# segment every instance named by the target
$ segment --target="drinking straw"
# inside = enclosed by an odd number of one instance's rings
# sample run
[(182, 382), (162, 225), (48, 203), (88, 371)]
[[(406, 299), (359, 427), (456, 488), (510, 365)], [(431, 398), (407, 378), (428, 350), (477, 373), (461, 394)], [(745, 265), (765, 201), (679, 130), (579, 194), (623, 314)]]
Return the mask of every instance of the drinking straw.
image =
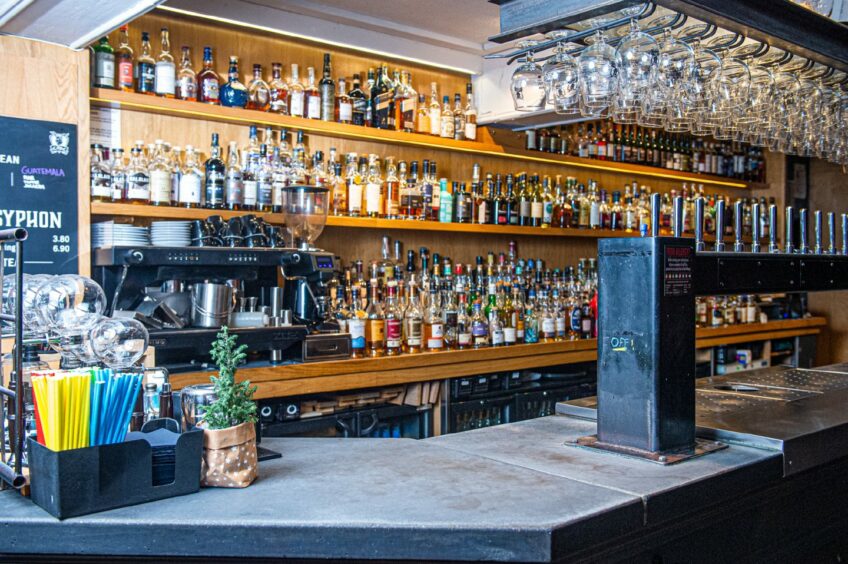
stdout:
[(42, 421), (42, 411), (40, 406), (45, 404), (43, 387), (44, 383), (43, 377), (34, 377), (31, 378), (33, 390), (33, 399), (35, 416), (36, 422), (37, 440), (41, 445), (46, 445), (46, 441), (44, 425)]
[(91, 403), (90, 422), (90, 427), (89, 431), (90, 439), (90, 445), (93, 446), (99, 444), (98, 438), (99, 440), (100, 420), (101, 414), (100, 414), (102, 403), (101, 404), (102, 393), (105, 388), (105, 382), (95, 380), (92, 386), (92, 395), (93, 399)]
[(50, 444), (47, 446), (52, 450), (61, 450), (61, 430), (59, 425), (60, 419), (60, 401), (59, 396), (60, 380), (57, 376), (47, 378), (48, 400), (48, 423), (50, 430)]
[(113, 442), (116, 443), (124, 440), (130, 420), (135, 401), (140, 388), (141, 376), (134, 374), (126, 374), (123, 379), (128, 384), (125, 386), (124, 399), (118, 420), (119, 424), (116, 428), (113, 437)]

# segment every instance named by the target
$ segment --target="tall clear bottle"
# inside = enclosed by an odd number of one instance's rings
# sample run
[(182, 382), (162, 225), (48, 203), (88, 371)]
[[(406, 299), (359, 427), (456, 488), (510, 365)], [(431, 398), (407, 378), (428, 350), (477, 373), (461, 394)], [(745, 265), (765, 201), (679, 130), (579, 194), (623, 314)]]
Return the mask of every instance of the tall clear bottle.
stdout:
[(300, 81), (299, 74), (299, 69), (297, 64), (291, 64), (291, 79), (288, 85), (288, 106), (290, 115), (297, 117), (305, 117), (305, 91), (303, 86)]
[(177, 79), (176, 92), (177, 98), (188, 101), (197, 101), (198, 95), (198, 86), (196, 74), (192, 66), (189, 46), (183, 46), (182, 50), (180, 68)]
[(429, 112), (430, 134), (436, 136), (441, 136), (441, 106), (439, 102), (436, 82), (431, 82), (431, 96), (429, 104)]
[(263, 79), (262, 72), (262, 66), (259, 64), (253, 64), (253, 77), (247, 86), (248, 94), (248, 101), (247, 108), (260, 111), (269, 111), (271, 100), (270, 85)]
[(307, 67), (307, 83), (304, 90), (306, 109), (306, 113), (305, 117), (311, 119), (321, 119), (321, 94), (316, 84), (315, 69), (312, 67)]
[(473, 141), (477, 140), (477, 110), (474, 102), (471, 83), (467, 83), (466, 88), (466, 104), (464, 110), (464, 135), (465, 139)]
[(260, 153), (258, 165), (256, 169), (257, 189), (257, 194), (256, 211), (264, 212), (268, 212), (272, 211), (273, 201), (273, 170), (269, 163), (267, 151), (267, 145), (263, 144), (260, 147)]
[(241, 167), (237, 142), (231, 141), (229, 144), (228, 149), (225, 184), (225, 204), (227, 209), (232, 210), (240, 210), (244, 202), (243, 199), (244, 181)]
[(183, 207), (190, 208), (197, 208), (201, 206), (202, 198), (202, 189), (204, 181), (204, 173), (200, 166), (198, 155), (194, 148), (190, 145), (186, 145), (186, 150), (184, 167), (181, 174), (178, 199), (179, 198), (178, 204)]
[(368, 158), (368, 174), (366, 180), (364, 201), (365, 199), (365, 215), (374, 218), (378, 218), (383, 216), (384, 202), (383, 180), (381, 174), (378, 156), (374, 154), (370, 154)]
[(386, 293), (384, 313), (385, 318), (386, 352), (386, 356), (395, 356), (401, 354), (403, 345), (403, 329), (404, 315), (399, 305), (397, 293), (398, 289), (396, 280), (389, 280), (386, 285)]
[(149, 167), (150, 185), (150, 204), (158, 206), (171, 206), (171, 173), (168, 160), (164, 150), (164, 142), (161, 140), (155, 140), (155, 147)]
[(283, 115), (288, 115), (288, 86), (282, 76), (282, 64), (275, 61), (272, 65), (272, 78), (269, 84), (269, 106), (268, 111)]
[(127, 169), (124, 160), (124, 150), (121, 148), (113, 148), (111, 151), (111, 158), (109, 171), (110, 175), (111, 201), (116, 202), (122, 202), (126, 200), (127, 180)]
[(103, 146), (99, 144), (92, 144), (90, 155), (90, 192), (92, 201), (103, 202), (108, 202), (112, 200), (112, 192), (110, 168), (103, 158)]
[(175, 97), (176, 83), (176, 68), (174, 59), (170, 52), (169, 32), (167, 27), (161, 28), (161, 48), (160, 53), (155, 64), (155, 93), (160, 96), (171, 98)]
[(455, 129), (454, 128), (455, 125), (453, 113), (450, 106), (450, 99), (448, 95), (443, 95), (443, 103), (440, 115), (440, 123), (439, 136), (445, 138), (453, 138)]
[(403, 330), (405, 343), (404, 350), (408, 353), (418, 353), (422, 351), (423, 326), (423, 316), (414, 273), (407, 282), (406, 286), (408, 290), (407, 300), (407, 306), (404, 313), (404, 326)]
[(434, 286), (430, 289), (427, 307), (424, 318), (424, 343), (427, 351), (438, 351), (444, 349), (444, 324), (440, 301), (440, 295), (436, 287)]
[(347, 329), (351, 336), (351, 358), (362, 358), (367, 356), (366, 341), (366, 321), (367, 315), (366, 311), (367, 293), (367, 288), (364, 286), (360, 286), (353, 292), (354, 298), (350, 308), (350, 313), (347, 322)]

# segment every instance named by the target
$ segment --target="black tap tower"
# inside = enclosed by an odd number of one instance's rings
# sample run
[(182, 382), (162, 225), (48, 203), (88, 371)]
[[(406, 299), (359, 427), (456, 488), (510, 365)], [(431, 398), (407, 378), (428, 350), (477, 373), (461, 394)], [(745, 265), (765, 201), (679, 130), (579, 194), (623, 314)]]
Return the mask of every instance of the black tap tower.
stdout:
[(842, 249), (837, 253), (835, 215), (828, 214), (829, 246), (822, 244), (822, 214), (816, 211), (814, 248), (808, 246), (807, 210), (800, 210), (800, 243), (794, 244), (794, 209), (787, 207), (784, 250), (777, 244), (777, 209), (770, 206), (768, 253), (762, 252), (758, 205), (753, 216), (752, 242), (748, 251), (743, 239), (741, 203), (735, 209), (733, 252), (726, 252), (722, 234), (725, 224), (725, 203), (720, 199), (716, 209), (715, 223), (718, 236), (712, 251), (707, 251), (703, 236), (704, 200), (695, 201), (695, 239), (683, 237), (683, 200), (675, 198), (672, 218), (673, 236), (660, 236), (660, 195), (652, 195), (652, 237), (601, 239), (598, 251), (599, 332), (598, 339), (598, 435), (580, 438), (573, 445), (635, 456), (667, 464), (723, 448), (718, 442), (698, 440), (695, 435), (695, 295), (715, 295), (848, 289), (848, 217), (842, 213)]

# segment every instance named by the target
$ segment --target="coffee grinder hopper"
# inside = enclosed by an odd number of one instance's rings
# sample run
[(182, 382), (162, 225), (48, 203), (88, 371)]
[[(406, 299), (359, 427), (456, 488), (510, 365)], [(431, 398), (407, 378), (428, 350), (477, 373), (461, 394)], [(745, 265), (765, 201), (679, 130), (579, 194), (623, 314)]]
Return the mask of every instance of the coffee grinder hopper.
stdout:
[(313, 244), (323, 231), (327, 218), (329, 206), (329, 191), (327, 187), (302, 185), (294, 185), (283, 188), (284, 199), (283, 208), (284, 221), (288, 232), (292, 240), (292, 247), (301, 250), (316, 250)]

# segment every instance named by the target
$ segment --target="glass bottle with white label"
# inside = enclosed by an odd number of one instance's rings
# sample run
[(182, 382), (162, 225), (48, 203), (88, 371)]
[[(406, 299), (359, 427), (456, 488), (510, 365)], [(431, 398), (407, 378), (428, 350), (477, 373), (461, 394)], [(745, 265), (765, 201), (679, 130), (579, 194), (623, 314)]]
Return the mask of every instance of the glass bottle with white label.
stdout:
[(171, 202), (173, 203), (178, 202), (179, 190), (179, 184), (182, 172), (182, 162), (181, 155), (183, 150), (179, 147), (172, 147), (169, 153), (169, 166), (171, 173)]
[(179, 191), (179, 205), (188, 208), (196, 208), (200, 207), (201, 201), (201, 194), (203, 183), (203, 172), (200, 166), (198, 156), (193, 146), (187, 144), (185, 154), (185, 162), (181, 176)]
[(111, 152), (110, 170), (111, 202), (121, 202), (126, 199), (127, 179), (127, 168), (124, 162), (124, 150), (120, 148), (113, 148)]
[(347, 329), (351, 337), (351, 358), (362, 358), (366, 356), (366, 346), (365, 331), (366, 317), (365, 304), (367, 300), (367, 289), (364, 285), (360, 287), (355, 287), (353, 293), (353, 300), (347, 321)]
[(430, 134), (436, 136), (440, 136), (441, 132), (441, 106), (439, 103), (437, 91), (437, 82), (431, 82), (431, 97), (429, 105)]
[(434, 285), (430, 290), (428, 302), (424, 317), (424, 340), (425, 350), (430, 351), (439, 351), (444, 349), (444, 323), (440, 301), (440, 295)]
[(352, 217), (358, 217), (362, 215), (362, 203), (364, 188), (364, 180), (359, 172), (356, 153), (350, 153), (347, 158), (347, 167), (345, 175), (347, 187), (347, 214)]
[(336, 122), (348, 124), (353, 122), (353, 103), (350, 97), (346, 91), (346, 83), (344, 78), (340, 78), (338, 81), (339, 86), (338, 91), (335, 97), (335, 105), (334, 118)]
[(204, 186), (205, 198), (205, 207), (212, 209), (221, 209), (224, 207), (225, 191), (226, 165), (221, 158), (221, 149), (217, 132), (213, 134), (210, 155), (204, 166), (205, 172), (205, 182)]
[(386, 295), (384, 311), (386, 343), (386, 356), (395, 356), (401, 354), (403, 343), (403, 326), (404, 316), (398, 302), (397, 291), (397, 282), (394, 280), (388, 280), (386, 288)]
[(92, 47), (94, 54), (94, 67), (92, 70), (92, 83), (94, 87), (111, 88), (115, 88), (115, 51), (109, 42), (108, 37), (102, 37), (99, 42)]
[(146, 161), (143, 155), (142, 148), (137, 145), (131, 151), (131, 155), (127, 173), (127, 184), (126, 197), (127, 201), (133, 204), (148, 204), (150, 199), (150, 178)]
[(112, 192), (110, 168), (103, 160), (103, 146), (99, 144), (92, 144), (90, 156), (90, 192), (92, 200), (98, 202), (108, 202), (112, 200)]
[(458, 294), (458, 300), (459, 306), (457, 314), (456, 339), (456, 343), (455, 348), (459, 350), (470, 348), (472, 345), (472, 334), (471, 317), (468, 313), (467, 294), (464, 292)]
[(321, 119), (321, 95), (315, 81), (315, 71), (313, 67), (307, 67), (307, 83), (304, 90), (306, 109), (306, 117), (310, 119)]
[(371, 153), (368, 158), (368, 174), (366, 178), (365, 191), (365, 215), (374, 218), (378, 218), (383, 216), (384, 200), (383, 181), (381, 174), (380, 166), (377, 155)]
[(183, 46), (180, 67), (177, 82), (177, 98), (188, 101), (197, 101), (197, 76), (192, 66), (189, 46)]
[(227, 164), (225, 174), (225, 205), (228, 210), (241, 210), (243, 203), (243, 177), (240, 163), (238, 147), (236, 141), (230, 141), (228, 148)]
[(418, 288), (415, 280), (415, 276), (413, 273), (407, 283), (407, 306), (404, 312), (404, 325), (403, 329), (404, 341), (404, 352), (411, 353), (419, 353), (422, 349), (423, 327), (423, 316), (420, 305), (420, 300), (418, 294)]
[(365, 337), (366, 343), (367, 355), (371, 357), (382, 357), (386, 354), (385, 331), (386, 321), (384, 315), (383, 308), (379, 298), (377, 280), (373, 278), (370, 281), (370, 297), (366, 311)]
[(248, 101), (247, 108), (262, 111), (267, 111), (270, 106), (270, 88), (268, 84), (262, 77), (262, 66), (259, 64), (253, 64), (253, 77), (248, 86)]
[(471, 83), (467, 83), (466, 90), (466, 104), (464, 110), (464, 124), (465, 132), (464, 136), (466, 140), (475, 141), (477, 138), (477, 111), (474, 103)]
[(160, 53), (155, 64), (154, 90), (157, 95), (169, 98), (175, 97), (176, 83), (176, 68), (174, 59), (170, 52), (169, 32), (167, 27), (161, 28), (161, 48)]
[(162, 140), (155, 140), (155, 147), (149, 168), (150, 188), (150, 204), (158, 206), (171, 206), (171, 172), (168, 159), (165, 153)]
[(288, 86), (288, 98), (289, 115), (297, 117), (304, 117), (305, 113), (305, 95), (304, 88), (299, 79), (299, 69), (297, 64), (291, 64), (291, 80)]
[(273, 171), (268, 161), (267, 150), (267, 145), (263, 144), (260, 147), (259, 161), (256, 170), (257, 192), (256, 211), (269, 212), (272, 210), (273, 198)]

